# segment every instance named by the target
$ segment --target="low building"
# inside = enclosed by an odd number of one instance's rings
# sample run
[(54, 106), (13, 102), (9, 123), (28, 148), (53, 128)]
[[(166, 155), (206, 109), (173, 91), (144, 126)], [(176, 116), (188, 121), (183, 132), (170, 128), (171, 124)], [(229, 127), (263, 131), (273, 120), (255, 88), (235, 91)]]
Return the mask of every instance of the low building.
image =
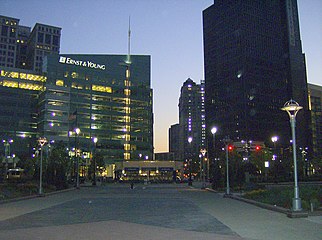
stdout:
[(155, 161), (125, 161), (116, 165), (115, 172), (119, 172), (120, 169), (122, 174), (119, 176), (114, 177), (123, 181), (136, 181), (159, 182), (170, 182), (177, 181), (182, 179), (183, 171), (183, 161), (159, 161), (153, 160)]

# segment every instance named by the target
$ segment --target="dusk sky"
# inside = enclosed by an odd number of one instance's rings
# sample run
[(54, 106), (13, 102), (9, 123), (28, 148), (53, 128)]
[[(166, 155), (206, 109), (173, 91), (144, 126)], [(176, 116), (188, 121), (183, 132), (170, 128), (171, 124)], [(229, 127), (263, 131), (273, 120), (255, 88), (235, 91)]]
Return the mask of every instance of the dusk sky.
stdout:
[[(21, 25), (33, 27), (36, 22), (61, 27), (62, 31), (60, 53), (65, 54), (71, 53), (76, 54), (127, 54), (127, 40), (129, 16), (131, 16), (131, 54), (151, 54), (152, 64), (152, 73), (151, 77), (154, 94), (154, 124), (155, 152), (168, 152), (168, 127), (178, 122), (178, 104), (181, 86), (188, 77), (199, 83), (204, 77), (203, 62), (202, 11), (213, 4), (214, 0), (79, 0), (0, 0), (0, 15), (18, 18)], [(308, 82), (322, 86), (322, 0), (298, 0), (302, 45), (306, 58)]]

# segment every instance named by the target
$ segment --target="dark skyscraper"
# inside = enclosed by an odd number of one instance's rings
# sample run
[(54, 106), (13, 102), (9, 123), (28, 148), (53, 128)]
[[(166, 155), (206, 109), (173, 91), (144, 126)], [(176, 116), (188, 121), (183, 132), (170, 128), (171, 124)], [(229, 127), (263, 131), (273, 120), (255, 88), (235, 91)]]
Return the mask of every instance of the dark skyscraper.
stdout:
[(304, 108), (297, 114), (297, 141), (299, 147), (309, 146), (309, 122), (305, 57), (302, 51), (299, 28), (297, 4), (296, 0), (216, 0), (213, 5), (203, 11), (205, 78), (207, 128), (209, 133), (213, 124), (219, 128), (217, 134), (220, 138), (228, 134), (233, 141), (249, 140), (262, 141), (268, 143), (273, 135), (279, 136), (279, 143), (289, 147), (290, 133), (289, 117), (281, 109), (286, 101), (294, 99)]

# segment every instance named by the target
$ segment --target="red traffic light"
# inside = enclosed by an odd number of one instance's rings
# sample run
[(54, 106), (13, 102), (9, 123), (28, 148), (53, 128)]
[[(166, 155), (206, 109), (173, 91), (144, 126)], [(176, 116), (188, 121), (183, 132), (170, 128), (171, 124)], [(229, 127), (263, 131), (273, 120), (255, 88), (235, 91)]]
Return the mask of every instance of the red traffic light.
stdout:
[(233, 146), (232, 145), (228, 145), (228, 151), (232, 151), (233, 150)]
[(256, 151), (260, 151), (261, 149), (261, 147), (260, 146), (256, 146), (255, 149)]

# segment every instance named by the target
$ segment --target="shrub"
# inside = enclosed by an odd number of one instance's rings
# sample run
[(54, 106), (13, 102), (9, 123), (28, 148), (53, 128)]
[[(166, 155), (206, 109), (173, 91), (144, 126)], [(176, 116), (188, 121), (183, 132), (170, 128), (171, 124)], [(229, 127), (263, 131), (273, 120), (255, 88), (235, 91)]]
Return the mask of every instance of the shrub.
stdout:
[[(270, 189), (264, 190), (260, 190), (262, 189), (250, 191), (244, 194), (243, 197), (257, 201), (286, 208), (292, 208), (292, 199), (294, 196), (294, 191), (293, 187), (275, 187)], [(322, 190), (320, 186), (302, 186), (300, 189), (300, 197), (302, 201), (302, 208), (306, 210), (310, 209), (312, 202), (314, 209), (318, 209), (321, 205), (322, 195)]]

